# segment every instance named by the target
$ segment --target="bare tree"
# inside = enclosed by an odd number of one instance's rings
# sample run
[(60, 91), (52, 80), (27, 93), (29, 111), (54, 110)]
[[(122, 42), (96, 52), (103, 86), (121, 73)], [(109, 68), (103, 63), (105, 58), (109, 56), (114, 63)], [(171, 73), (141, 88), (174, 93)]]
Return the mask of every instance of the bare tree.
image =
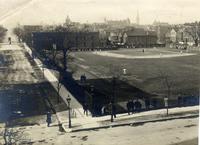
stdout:
[(55, 62), (56, 62), (56, 58), (58, 54), (59, 50), (57, 48), (56, 44), (53, 44), (51, 51), (52, 57), (52, 61)]
[(200, 32), (200, 26), (197, 24), (194, 25), (186, 27), (185, 31), (192, 37), (195, 43), (195, 46), (198, 46), (198, 42), (199, 36), (198, 36)]
[(161, 71), (160, 72), (160, 73), (163, 85), (166, 89), (167, 90), (167, 94), (168, 98), (170, 97), (171, 93), (172, 86), (172, 82), (170, 81), (169, 76), (165, 73)]
[(13, 29), (13, 33), (17, 36), (19, 43), (22, 36), (22, 31), (23, 31), (20, 27), (16, 27)]
[(63, 70), (66, 71), (67, 69), (67, 65), (68, 61), (72, 61), (73, 59), (74, 58), (70, 56), (70, 52), (72, 51), (70, 51), (73, 46), (74, 46), (74, 42), (71, 40), (69, 39), (71, 38), (66, 37), (64, 40), (64, 48), (62, 49), (63, 53)]
[(17, 129), (16, 129), (5, 127), (4, 131), (1, 132), (0, 135), (4, 137), (3, 138), (5, 143), (5, 145), (22, 144), (21, 143), (27, 144), (26, 143), (30, 142), (30, 139), (28, 139), (26, 133), (25, 135), (24, 131)]
[(0, 26), (0, 42), (3, 40), (6, 34), (7, 29), (6, 29), (2, 26)]
[(117, 95), (116, 90), (117, 92), (117, 80), (119, 80), (122, 75), (120, 74), (122, 74), (119, 66), (114, 65), (110, 65), (109, 70), (111, 74), (112, 78), (112, 82), (111, 80), (112, 86), (112, 94), (110, 99), (110, 103), (111, 117), (111, 122), (115, 121), (114, 120), (113, 117), (116, 117), (116, 112), (115, 112), (116, 110), (114, 109), (116, 104), (116, 99)]
[(57, 102), (60, 103), (60, 90), (62, 86), (62, 76), (60, 71), (59, 73), (57, 87)]
[(163, 86), (164, 90), (166, 90), (166, 96), (167, 102), (167, 106), (164, 107), (167, 107), (167, 116), (168, 114), (168, 109), (169, 105), (168, 104), (170, 97), (172, 94), (172, 89), (173, 85), (172, 81), (167, 73), (164, 73), (160, 68), (159, 71), (160, 76)]

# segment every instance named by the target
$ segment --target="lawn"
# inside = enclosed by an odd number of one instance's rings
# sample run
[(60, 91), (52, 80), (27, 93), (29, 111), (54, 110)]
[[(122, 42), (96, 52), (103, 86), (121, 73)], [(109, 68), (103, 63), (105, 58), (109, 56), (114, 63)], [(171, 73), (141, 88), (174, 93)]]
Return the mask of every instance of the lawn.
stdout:
[[(108, 80), (105, 78), (110, 78), (116, 73), (120, 76), (120, 80), (128, 84), (147, 93), (152, 94), (159, 96), (163, 96), (167, 95), (167, 91), (166, 82), (163, 77), (167, 78), (170, 84), (171, 90), (171, 99), (175, 98), (178, 96), (184, 96), (199, 95), (200, 70), (200, 58), (198, 52), (196, 55), (190, 56), (175, 57), (169, 58), (137, 59), (117, 58), (105, 56), (101, 56), (91, 52), (75, 52), (74, 55), (76, 59), (74, 63), (79, 66), (81, 66), (77, 72), (85, 73), (88, 79), (92, 79), (94, 83), (95, 78), (94, 75), (99, 78), (104, 78), (104, 80)], [(176, 51), (178, 50), (166, 49), (161, 48), (160, 52), (157, 48), (154, 52), (152, 49), (147, 52), (151, 55), (156, 55), (161, 53), (165, 54), (169, 54), (180, 53)], [(123, 50), (118, 50), (111, 53), (134, 55), (137, 56), (142, 53), (142, 48), (139, 52), (139, 49), (133, 50)], [(124, 98), (134, 95), (134, 89), (129, 91), (129, 93), (124, 96), (119, 97)], [(98, 85), (98, 89), (105, 90), (106, 86), (102, 83), (101, 85)], [(124, 67), (127, 71), (127, 75), (122, 75)], [(126, 89), (122, 90), (126, 92)], [(75, 73), (76, 78), (78, 77)], [(120, 89), (117, 91), (121, 92)]]

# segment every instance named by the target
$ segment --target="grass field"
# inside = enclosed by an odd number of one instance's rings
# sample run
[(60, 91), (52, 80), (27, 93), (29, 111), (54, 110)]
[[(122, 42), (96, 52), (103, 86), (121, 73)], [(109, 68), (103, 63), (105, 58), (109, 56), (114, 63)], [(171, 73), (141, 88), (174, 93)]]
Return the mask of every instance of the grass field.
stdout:
[[(77, 78), (82, 74), (85, 73), (88, 79), (94, 82), (99, 78), (103, 78), (104, 80), (108, 80), (116, 73), (120, 76), (120, 80), (127, 84), (143, 91), (147, 93), (152, 94), (159, 96), (165, 96), (167, 93), (166, 81), (162, 78), (166, 76), (170, 84), (171, 90), (171, 99), (175, 98), (178, 96), (190, 96), (195, 95), (196, 97), (199, 93), (200, 79), (200, 53), (197, 51), (190, 52), (182, 51), (168, 48), (164, 48), (158, 49), (153, 48), (151, 49), (145, 49), (145, 52), (143, 54), (142, 49), (122, 49), (108, 52), (122, 55), (135, 56), (144, 56), (144, 58), (137, 59), (121, 58), (114, 57), (106, 55), (107, 56), (101, 55), (95, 52), (76, 52), (73, 54), (76, 59), (74, 63), (79, 66), (77, 72), (74, 76)], [(133, 97), (136, 90), (129, 88), (128, 90), (122, 86), (119, 85), (118, 93), (119, 97), (121, 92), (122, 93), (120, 98), (128, 98)], [(103, 83), (99, 84), (96, 88), (102, 90), (102, 92), (106, 91), (107, 86)], [(183, 55), (179, 57), (170, 57), (164, 58), (163, 56), (172, 54), (178, 55)], [(127, 75), (123, 75), (123, 71), (124, 67), (127, 71)], [(159, 55), (162, 54), (162, 56), (157, 58), (153, 58), (155, 55)], [(192, 55), (185, 56), (185, 54), (194, 54)], [(152, 58), (145, 58), (146, 57), (152, 56)], [(107, 91), (109, 92), (110, 88), (108, 87)], [(102, 53), (106, 53), (103, 50)], [(128, 93), (125, 92), (128, 91)]]

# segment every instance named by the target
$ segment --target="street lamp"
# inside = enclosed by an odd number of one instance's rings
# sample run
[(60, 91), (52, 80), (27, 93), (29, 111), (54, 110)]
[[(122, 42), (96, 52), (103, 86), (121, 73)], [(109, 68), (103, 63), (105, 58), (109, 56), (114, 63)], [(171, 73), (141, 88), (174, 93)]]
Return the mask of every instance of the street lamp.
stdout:
[(43, 75), (43, 78), (45, 78), (45, 71), (44, 73), (45, 69), (45, 66), (42, 62), (41, 64), (40, 62), (39, 67), (41, 67)]
[(71, 117), (70, 110), (71, 110), (70, 105), (71, 97), (70, 99), (69, 94), (67, 99), (66, 99), (68, 103), (69, 113), (68, 114), (69, 122), (69, 126), (67, 127), (71, 128)]
[(115, 116), (115, 112), (116, 113), (114, 109), (114, 105), (113, 107), (115, 100), (116, 93), (115, 95), (116, 91), (115, 93), (116, 89), (116, 77), (113, 77), (112, 83), (113, 87), (113, 94), (111, 98), (111, 122), (115, 121), (113, 120), (113, 116)]
[(147, 43), (148, 39), (149, 32), (147, 30), (146, 35), (146, 47), (147, 49), (148, 41)]
[(94, 86), (92, 84), (90, 87), (91, 101), (91, 105), (92, 109), (91, 107), (92, 112), (92, 116), (95, 115), (95, 105), (96, 103), (94, 97)]

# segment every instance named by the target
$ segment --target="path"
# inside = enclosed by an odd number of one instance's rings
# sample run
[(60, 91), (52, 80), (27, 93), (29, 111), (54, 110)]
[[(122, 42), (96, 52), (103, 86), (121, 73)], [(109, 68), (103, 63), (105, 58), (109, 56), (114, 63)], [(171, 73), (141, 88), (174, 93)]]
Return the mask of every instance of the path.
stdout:
[(179, 52), (181, 53), (171, 54), (164, 54), (160, 53), (159, 55), (154, 55), (138, 56), (134, 56), (122, 54), (118, 54), (107, 51), (101, 51), (99, 52), (92, 52), (92, 53), (97, 55), (111, 57), (118, 58), (133, 59), (145, 59), (160, 58), (169, 58), (176, 57), (189, 56), (196, 55), (193, 53), (183, 53)]

